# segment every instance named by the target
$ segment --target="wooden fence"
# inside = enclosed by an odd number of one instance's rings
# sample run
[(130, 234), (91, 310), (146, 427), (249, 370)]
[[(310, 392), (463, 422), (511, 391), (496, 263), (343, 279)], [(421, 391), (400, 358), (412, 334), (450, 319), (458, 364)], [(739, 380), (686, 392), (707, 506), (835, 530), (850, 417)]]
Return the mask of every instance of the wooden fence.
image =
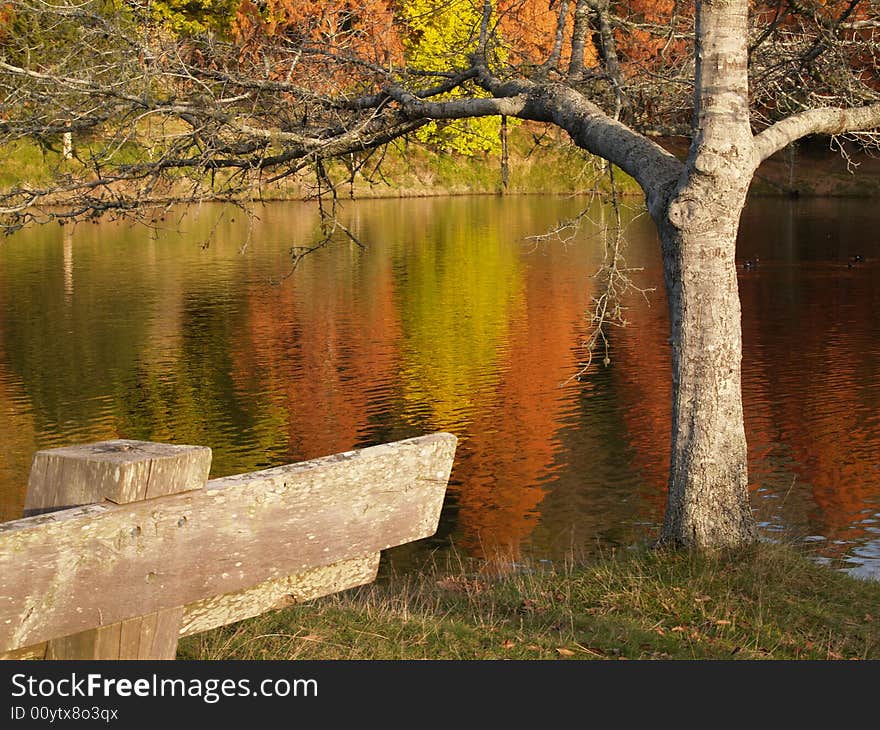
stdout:
[(39, 451), (34, 455), (23, 519), (0, 524), (0, 658), (91, 659), (174, 659), (179, 638), (375, 580), (381, 550), (433, 535), (436, 530), (456, 447), (456, 437), (445, 432), (235, 476), (207, 480), (212, 452), (206, 447), (119, 440)]

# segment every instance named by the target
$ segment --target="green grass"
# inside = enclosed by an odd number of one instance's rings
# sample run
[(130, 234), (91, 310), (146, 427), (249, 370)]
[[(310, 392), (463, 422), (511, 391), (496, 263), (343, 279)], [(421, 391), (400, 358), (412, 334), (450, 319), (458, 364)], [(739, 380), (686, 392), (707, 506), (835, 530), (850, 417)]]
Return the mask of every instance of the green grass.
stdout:
[(701, 659), (826, 659), (880, 659), (880, 582), (861, 581), (833, 569), (818, 565), (793, 549), (777, 545), (762, 544), (743, 552), (714, 556), (650, 551), (626, 552), (553, 569), (520, 567), (500, 573), (489, 563), (460, 559), (429, 565), (415, 575), (380, 574), (378, 582), (184, 639), (177, 657), (204, 660), (231, 659), (401, 659)]
[(28, 141), (18, 141), (5, 146), (0, 155), (0, 190), (12, 188), (25, 183), (36, 185), (48, 182), (51, 178), (52, 172), (58, 165), (61, 160), (61, 155), (57, 152)]

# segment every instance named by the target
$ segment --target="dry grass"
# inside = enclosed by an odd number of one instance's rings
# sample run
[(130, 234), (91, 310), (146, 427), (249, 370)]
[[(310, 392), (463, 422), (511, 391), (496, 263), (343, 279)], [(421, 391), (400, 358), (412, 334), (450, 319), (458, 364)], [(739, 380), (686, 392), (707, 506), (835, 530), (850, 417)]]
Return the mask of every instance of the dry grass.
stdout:
[(516, 565), (509, 561), (477, 562), (454, 556), (425, 566), (420, 572), (401, 575), (386, 572), (376, 583), (193, 637), (182, 642), (181, 659), (529, 659), (880, 659), (880, 583), (861, 581), (813, 562), (789, 548), (763, 544), (735, 555), (706, 556), (648, 551), (607, 556), (588, 564)]

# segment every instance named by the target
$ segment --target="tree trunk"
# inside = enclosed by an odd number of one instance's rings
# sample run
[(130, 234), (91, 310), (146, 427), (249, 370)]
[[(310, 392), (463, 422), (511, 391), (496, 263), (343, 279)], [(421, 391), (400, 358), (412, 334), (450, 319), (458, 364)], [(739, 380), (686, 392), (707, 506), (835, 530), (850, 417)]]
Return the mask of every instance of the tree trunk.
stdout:
[[(741, 393), (741, 321), (735, 257), (736, 233), (746, 191), (732, 189), (726, 197), (729, 204), (714, 210), (700, 210), (698, 216), (661, 228), (667, 295), (670, 317), (673, 382), (671, 459), (666, 514), (659, 543), (677, 547), (719, 548), (736, 546), (754, 541), (755, 527), (749, 500), (747, 454)], [(670, 219), (678, 220), (678, 200), (670, 206)]]
[(697, 28), (694, 136), (685, 169), (664, 210), (654, 213), (663, 246), (664, 274), (670, 316), (673, 382), (671, 457), (667, 505), (660, 543), (679, 547), (722, 548), (743, 545), (755, 540), (755, 524), (749, 500), (747, 454), (741, 392), (741, 319), (735, 258), (737, 231), (750, 180), (758, 163), (749, 123), (746, 34), (747, 0), (705, 0), (697, 3)]

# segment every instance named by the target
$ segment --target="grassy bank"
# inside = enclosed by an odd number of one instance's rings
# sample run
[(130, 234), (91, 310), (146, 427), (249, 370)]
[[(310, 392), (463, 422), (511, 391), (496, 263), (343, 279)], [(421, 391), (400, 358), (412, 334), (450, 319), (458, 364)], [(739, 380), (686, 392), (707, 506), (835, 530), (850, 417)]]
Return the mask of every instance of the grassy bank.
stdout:
[(515, 659), (538, 660), (616, 659), (880, 659), (880, 582), (861, 581), (817, 564), (791, 548), (764, 544), (744, 552), (716, 557), (629, 550), (578, 565), (526, 567), (500, 573), (484, 562), (461, 560), (432, 564), (417, 574), (381, 575), (376, 583), (185, 639), (180, 646), (179, 659)]

